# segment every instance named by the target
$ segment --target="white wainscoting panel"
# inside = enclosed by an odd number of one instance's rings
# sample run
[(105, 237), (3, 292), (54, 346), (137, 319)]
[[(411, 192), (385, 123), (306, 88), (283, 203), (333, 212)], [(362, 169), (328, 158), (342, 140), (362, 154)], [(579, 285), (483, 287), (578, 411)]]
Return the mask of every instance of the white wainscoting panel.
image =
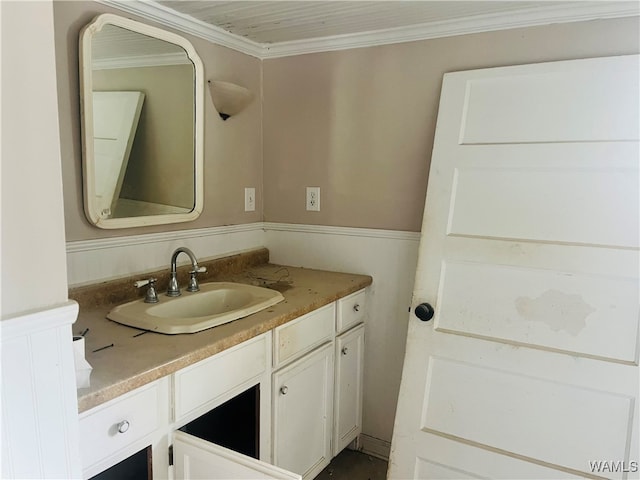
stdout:
[(183, 246), (190, 248), (199, 260), (214, 257), (225, 256), (238, 252), (264, 246), (264, 232), (262, 222), (241, 225), (216, 227), (152, 234), (71, 242), (67, 243), (68, 286), (73, 287), (165, 268), (169, 269), (171, 253), (177, 248)]
[(271, 263), (371, 275), (373, 279), (367, 309), (368, 314), (365, 324), (364, 398), (362, 447), (367, 452), (368, 444), (367, 439), (374, 439), (376, 450), (372, 454), (378, 457), (388, 458), (397, 398), (403, 363), (407, 329), (420, 234), (416, 232), (405, 232), (369, 229), (287, 224), (265, 223), (266, 241)]
[(0, 324), (2, 340), (2, 390), (2, 462), (1, 479), (81, 478), (81, 470), (78, 443), (78, 428), (75, 369), (73, 356), (71, 324), (77, 319), (78, 307), (76, 302), (71, 301), (58, 307), (3, 320)]

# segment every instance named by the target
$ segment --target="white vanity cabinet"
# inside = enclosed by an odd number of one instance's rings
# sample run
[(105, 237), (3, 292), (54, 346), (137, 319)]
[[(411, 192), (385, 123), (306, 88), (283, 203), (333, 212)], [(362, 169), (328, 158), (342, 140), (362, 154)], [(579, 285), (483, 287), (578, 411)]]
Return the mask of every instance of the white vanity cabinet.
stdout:
[[(365, 290), (362, 290), (179, 370), (167, 376), (80, 414), (80, 435), (84, 478), (89, 478), (134, 457), (147, 463), (155, 479), (306, 479), (313, 479), (347, 445), (361, 433)], [(239, 445), (227, 439), (218, 440), (219, 432), (248, 432)], [(122, 478), (110, 471), (110, 478)]]

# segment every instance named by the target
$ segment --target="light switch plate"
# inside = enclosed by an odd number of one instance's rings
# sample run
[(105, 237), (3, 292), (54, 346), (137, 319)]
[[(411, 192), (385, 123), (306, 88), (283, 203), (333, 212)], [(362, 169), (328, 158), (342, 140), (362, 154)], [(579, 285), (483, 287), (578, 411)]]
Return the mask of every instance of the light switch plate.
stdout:
[(245, 187), (245, 212), (251, 211), (255, 211), (255, 188), (251, 187), (247, 187), (246, 189)]

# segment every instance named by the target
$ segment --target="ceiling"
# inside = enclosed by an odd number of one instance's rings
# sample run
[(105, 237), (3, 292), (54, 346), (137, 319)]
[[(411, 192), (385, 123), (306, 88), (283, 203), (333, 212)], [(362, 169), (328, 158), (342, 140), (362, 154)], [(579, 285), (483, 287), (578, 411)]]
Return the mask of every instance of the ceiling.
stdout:
[[(538, 8), (548, 2), (522, 1), (224, 1), (158, 0), (160, 4), (229, 32), (261, 44), (270, 44), (333, 36), (376, 31), (465, 18), (481, 15), (508, 15), (513, 12)], [(564, 5), (569, 2), (557, 2)]]
[[(101, 63), (117, 62), (122, 59), (127, 58), (132, 60), (151, 57), (171, 57), (169, 64), (189, 63), (189, 60), (183, 48), (178, 45), (110, 24), (105, 24), (99, 31), (92, 34), (91, 41), (91, 54), (94, 68)], [(113, 68), (117, 68), (114, 64)]]
[(355, 1), (314, 0), (228, 1), (202, 0), (98, 0), (135, 13), (141, 14), (160, 22), (259, 57), (279, 56), (406, 41), (535, 25), (627, 16), (640, 14), (640, 1), (566, 1), (562, 0), (518, 1), (405, 0)]

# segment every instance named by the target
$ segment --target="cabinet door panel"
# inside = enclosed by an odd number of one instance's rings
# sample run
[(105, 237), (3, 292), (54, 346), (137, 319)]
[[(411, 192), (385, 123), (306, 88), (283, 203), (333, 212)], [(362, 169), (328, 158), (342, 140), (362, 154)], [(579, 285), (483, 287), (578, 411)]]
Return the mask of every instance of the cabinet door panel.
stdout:
[(301, 476), (269, 464), (241, 454), (212, 443), (202, 440), (177, 430), (174, 434), (174, 452), (175, 474), (176, 480), (188, 479), (219, 480), (235, 479), (239, 480), (246, 479), (256, 480), (261, 479), (292, 480), (300, 480)]
[(364, 325), (360, 325), (336, 338), (336, 361), (335, 398), (333, 455), (335, 456), (357, 437), (361, 433), (362, 423), (363, 362), (364, 358)]
[(314, 478), (331, 460), (331, 438), (333, 391), (333, 343), (329, 343), (324, 346), (275, 373), (273, 377), (274, 413), (273, 427), (274, 441), (274, 463), (280, 467), (302, 474), (304, 478)]

